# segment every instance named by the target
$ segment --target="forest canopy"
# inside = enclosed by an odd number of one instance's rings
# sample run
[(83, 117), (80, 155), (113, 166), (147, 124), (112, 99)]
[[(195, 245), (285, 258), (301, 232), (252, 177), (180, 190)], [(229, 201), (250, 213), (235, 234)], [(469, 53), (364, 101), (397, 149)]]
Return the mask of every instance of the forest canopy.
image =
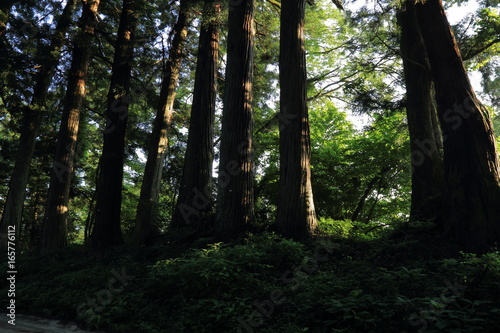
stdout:
[[(443, 6), (452, 13), (467, 12), (451, 26), (450, 43), (457, 43), (460, 49), (454, 69), (438, 63), (453, 49), (442, 49), (422, 31), (427, 9), (438, 14), (441, 1), (434, 0), (416, 4), (411, 1), (333, 1), (289, 2), (240, 0), (227, 3), (208, 1), (67, 1), (31, 2), (6, 1), (1, 9), (1, 92), (0, 101), (2, 234), (7, 225), (15, 225), (23, 249), (56, 249), (73, 242), (90, 244), (95, 251), (123, 242), (149, 243), (175, 229), (191, 228), (202, 237), (214, 233), (226, 239), (245, 231), (274, 230), (293, 239), (307, 238), (322, 228), (360, 223), (368, 228), (385, 228), (402, 221), (435, 221), (450, 235), (458, 225), (474, 228), (472, 218), (485, 220), (475, 241), (454, 235), (465, 247), (479, 249), (499, 241), (485, 236), (495, 213), (479, 213), (489, 203), (450, 197), (462, 191), (496, 197), (496, 137), (490, 132), (498, 121), (499, 86), (498, 55), (500, 20), (496, 1), (446, 1)], [(451, 152), (473, 133), (480, 135), (470, 149), (478, 152), (471, 163), (485, 166), (483, 170), (472, 171), (463, 158)], [(464, 176), (492, 174), (479, 189), (467, 188), (460, 175), (452, 185), (442, 177), (450, 172)], [(450, 210), (462, 199), (470, 205), (458, 218)], [(453, 81), (463, 84), (451, 92), (450, 76), (463, 70)], [(472, 76), (478, 98), (467, 81), (466, 69)], [(452, 106), (461, 102), (474, 118)], [(465, 133), (450, 127), (465, 122)], [(300, 34), (286, 35), (298, 27)]]
[(141, 0), (7, 0), (0, 2), (0, 243), (8, 258), (0, 260), (9, 276), (0, 286), (9, 299), (6, 325), (25, 324), (28, 319), (18, 313), (63, 320), (67, 331), (80, 327), (118, 332), (357, 332), (498, 332), (500, 282), (500, 170), (497, 146), (500, 133), (500, 5), (498, 0), (177, 0), (173, 1)]

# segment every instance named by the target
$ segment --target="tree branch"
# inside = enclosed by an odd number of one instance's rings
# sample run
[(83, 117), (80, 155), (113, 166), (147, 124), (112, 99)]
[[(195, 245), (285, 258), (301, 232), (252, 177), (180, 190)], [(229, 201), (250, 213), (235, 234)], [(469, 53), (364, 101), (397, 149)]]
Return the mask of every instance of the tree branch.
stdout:
[(473, 51), (469, 51), (464, 57), (463, 55), (463, 60), (466, 61), (471, 59), (485, 51), (496, 44), (500, 43), (500, 38), (498, 38), (494, 40)]

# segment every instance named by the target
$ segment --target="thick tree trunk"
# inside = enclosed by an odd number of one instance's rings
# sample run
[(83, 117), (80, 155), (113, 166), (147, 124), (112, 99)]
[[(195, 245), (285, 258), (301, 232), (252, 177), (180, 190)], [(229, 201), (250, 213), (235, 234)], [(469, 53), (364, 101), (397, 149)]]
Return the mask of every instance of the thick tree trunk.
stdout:
[(500, 241), (500, 182), (497, 149), (490, 114), (483, 104), (478, 99), (471, 85), (460, 55), (459, 49), (446, 17), (441, 0), (429, 0), (422, 4), (417, 4), (416, 9), (419, 26), (426, 46), (435, 84), (437, 105), (444, 136), (444, 156), (445, 188), (443, 214), (443, 221), (446, 235), (456, 240), (464, 249), (469, 251), (484, 250)]
[(437, 120), (437, 112), (434, 100), (434, 95), (431, 72), (424, 44), (419, 29), (415, 11), (414, 0), (410, 0), (405, 3), (407, 8), (398, 12), (398, 22), (401, 27), (401, 37), (400, 44), (403, 62), (407, 101), (407, 116), (409, 129), (412, 167), (412, 191), (410, 217), (410, 221), (428, 221), (437, 219), (442, 207), (444, 183), (442, 148), (442, 135)]
[(305, 0), (283, 0), (281, 8), (280, 67), (280, 85), (281, 89), (280, 98), (280, 185), (276, 228), (283, 236), (301, 240), (310, 237), (317, 226), (311, 182), (310, 159), (310, 142), (308, 114), (306, 100), (306, 67), (304, 37), (304, 24)]
[(172, 227), (176, 228), (188, 226), (201, 228), (200, 223), (207, 219), (213, 208), (213, 189), (212, 172), (214, 144), (213, 139), (213, 132), (216, 103), (219, 44), (219, 17), (220, 5), (210, 1), (206, 1), (204, 11), (204, 20), (200, 30), (198, 55), (188, 140), (180, 189), (176, 208), (172, 222)]
[(217, 233), (224, 238), (232, 237), (245, 230), (254, 218), (254, 205), (253, 184), (254, 180), (253, 159), (253, 143), (252, 139), (253, 131), (253, 72), (254, 50), (254, 0), (241, 0), (230, 4), (228, 25), (227, 54), (227, 62), (225, 78), (224, 105), (223, 109), (218, 188), (215, 228)]
[(46, 111), (45, 107), (45, 103), (49, 86), (60, 58), (60, 52), (66, 41), (66, 34), (72, 22), (72, 15), (76, 7), (77, 0), (69, 0), (66, 5), (58, 21), (51, 43), (50, 52), (46, 52), (44, 56), (38, 61), (41, 66), (36, 77), (36, 83), (30, 105), (25, 108), (17, 157), (13, 173), (11, 177), (0, 228), (1, 232), (0, 243), (3, 249), (6, 245), (6, 240), (8, 225), (15, 226), (16, 232), (16, 239), (18, 239), (20, 231), (25, 194), (29, 176), (30, 167), (36, 141), (41, 124), (42, 118), (42, 112)]
[(118, 38), (116, 43), (112, 71), (111, 83), (107, 99), (107, 108), (106, 112), (107, 122), (104, 132), (104, 144), (101, 159), (101, 167), (96, 189), (97, 195), (95, 221), (94, 227), (91, 237), (91, 254), (95, 256), (101, 256), (108, 247), (122, 243), (121, 224), (120, 216), (121, 210), (125, 139), (125, 135), (130, 99), (129, 93), (130, 89), (131, 69), (134, 50), (134, 34), (137, 23), (139, 6), (137, 0), (124, 0), (118, 31)]
[(138, 207), (137, 207), (135, 227), (134, 232), (134, 242), (141, 244), (150, 244), (156, 239), (159, 234), (159, 229), (157, 224), (158, 210), (158, 204), (163, 166), (168, 145), (168, 129), (170, 125), (181, 63), (184, 56), (183, 50), (185, 41), (188, 31), (189, 20), (188, 11), (188, 1), (182, 0), (179, 11), (177, 22), (172, 31), (173, 37), (171, 48), (169, 52), (169, 56), (163, 78), (156, 117), (154, 121), (153, 128), (148, 149), (148, 158), (146, 164)]
[(52, 170), (47, 202), (44, 218), (42, 237), (40, 246), (42, 251), (61, 248), (67, 244), (67, 226), (69, 195), (74, 163), (82, 103), (85, 97), (85, 88), (87, 73), (92, 51), (92, 41), (98, 13), (99, 0), (84, 0), (81, 18), (81, 30), (76, 37), (73, 43), (73, 50), (72, 63), (69, 73), (67, 91), (59, 133), (55, 157)]

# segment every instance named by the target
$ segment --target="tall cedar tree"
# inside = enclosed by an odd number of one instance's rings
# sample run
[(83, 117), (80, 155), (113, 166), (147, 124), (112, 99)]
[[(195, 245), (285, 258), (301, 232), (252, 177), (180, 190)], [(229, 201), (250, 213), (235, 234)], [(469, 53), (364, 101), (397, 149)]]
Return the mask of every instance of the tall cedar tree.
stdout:
[(91, 237), (91, 255), (100, 256), (109, 247), (123, 242), (121, 231), (121, 223), (120, 219), (122, 195), (122, 187), (124, 160), (125, 135), (130, 99), (129, 90), (130, 92), (131, 68), (134, 51), (134, 38), (139, 12), (139, 0), (124, 0), (120, 21), (115, 49), (110, 87), (107, 99), (107, 108), (106, 112), (107, 122), (104, 132), (104, 144), (100, 164), (100, 170), (96, 188), (97, 196), (94, 228)]
[(478, 99), (471, 85), (462, 60), (458, 46), (445, 14), (441, 0), (427, 0), (424, 4), (416, 3), (416, 10), (419, 26), (427, 51), (435, 84), (437, 105), (444, 136), (444, 158), (445, 188), (442, 218), (446, 235), (459, 243), (463, 249), (470, 251), (481, 251), (500, 241), (500, 182), (498, 158), (494, 133), (491, 118), (488, 110)]
[(224, 104), (223, 108), (218, 187), (218, 194), (216, 211), (215, 228), (216, 233), (223, 238), (230, 238), (245, 230), (254, 218), (254, 201), (253, 184), (254, 180), (253, 159), (253, 74), (254, 52), (254, 0), (242, 0), (230, 3), (228, 25), (227, 50), (227, 61), (225, 77)]
[(213, 139), (213, 132), (216, 103), (219, 44), (219, 19), (220, 5), (209, 0), (204, 5), (203, 21), (200, 30), (198, 55), (188, 140), (179, 195), (175, 212), (172, 222), (172, 227), (177, 228), (187, 226), (202, 227), (197, 224), (213, 210), (213, 189), (212, 172), (214, 144)]
[(0, 230), (1, 232), (0, 242), (1, 248), (6, 248), (7, 232), (8, 226), (15, 226), (16, 232), (16, 239), (19, 239), (19, 235), (26, 190), (29, 176), (30, 168), (36, 141), (41, 124), (42, 118), (42, 112), (47, 111), (45, 105), (48, 91), (56, 68), (60, 59), (60, 52), (67, 41), (66, 34), (72, 23), (72, 16), (76, 6), (77, 0), (69, 0), (57, 22), (55, 30), (51, 40), (50, 52), (45, 52), (38, 60), (40, 67), (36, 76), (36, 82), (31, 99), (30, 104), (25, 107), (24, 111), (17, 157), (12, 175), (9, 182), (9, 187), (3, 212)]
[(280, 181), (276, 228), (278, 232), (284, 236), (298, 240), (302, 240), (310, 237), (317, 226), (311, 182), (310, 159), (310, 139), (308, 113), (306, 101), (306, 61), (305, 56), (304, 33), (305, 0), (283, 0), (281, 4), (280, 53), (279, 61), (280, 81)]
[(188, 31), (188, 27), (190, 19), (189, 14), (188, 0), (182, 0), (180, 5), (178, 19), (172, 31), (173, 38), (167, 62), (165, 67), (156, 115), (148, 148), (148, 154), (139, 201), (137, 208), (134, 233), (133, 237), (135, 242), (141, 244), (154, 242), (159, 234), (157, 222), (158, 212), (158, 205), (163, 167), (168, 145), (168, 129), (171, 123), (172, 114), (181, 63), (184, 56), (183, 48)]
[(412, 191), (410, 217), (411, 221), (421, 221), (436, 220), (441, 209), (442, 205), (444, 182), (442, 148), (442, 134), (440, 129), (434, 97), (434, 91), (431, 71), (424, 43), (418, 27), (418, 23), (416, 17), (414, 0), (407, 0), (404, 10), (398, 11), (398, 22), (401, 28), (400, 45), (404, 70), (404, 76), (406, 87), (406, 104), (408, 124), (411, 144), (412, 174)]
[(81, 30), (76, 36), (73, 44), (72, 63), (69, 72), (68, 83), (55, 156), (51, 176), (44, 219), (41, 246), (42, 251), (64, 247), (67, 243), (67, 227), (69, 195), (75, 157), (81, 110), (86, 91), (85, 84), (92, 51), (92, 43), (98, 12), (99, 0), (84, 0), (80, 22)]

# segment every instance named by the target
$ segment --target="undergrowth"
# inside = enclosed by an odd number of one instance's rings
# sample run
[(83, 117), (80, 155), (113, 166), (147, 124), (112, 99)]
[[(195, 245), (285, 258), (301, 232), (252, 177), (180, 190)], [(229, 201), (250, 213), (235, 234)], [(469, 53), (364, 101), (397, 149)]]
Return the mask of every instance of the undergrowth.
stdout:
[[(436, 236), (431, 225), (402, 226), (395, 229), (359, 227), (347, 221), (336, 229), (325, 221), (323, 235), (308, 243), (299, 243), (267, 233), (249, 236), (235, 244), (218, 243), (206, 244), (198, 240), (195, 248), (169, 244), (152, 248), (121, 247), (108, 254), (103, 261), (96, 263), (85, 257), (83, 246), (71, 246), (65, 251), (42, 259), (28, 256), (18, 258), (17, 307), (18, 312), (76, 322), (80, 327), (115, 332), (379, 332), (497, 332), (500, 325), (500, 255), (497, 251), (479, 255), (454, 251)], [(5, 294), (7, 286), (4, 280), (1, 286)]]

